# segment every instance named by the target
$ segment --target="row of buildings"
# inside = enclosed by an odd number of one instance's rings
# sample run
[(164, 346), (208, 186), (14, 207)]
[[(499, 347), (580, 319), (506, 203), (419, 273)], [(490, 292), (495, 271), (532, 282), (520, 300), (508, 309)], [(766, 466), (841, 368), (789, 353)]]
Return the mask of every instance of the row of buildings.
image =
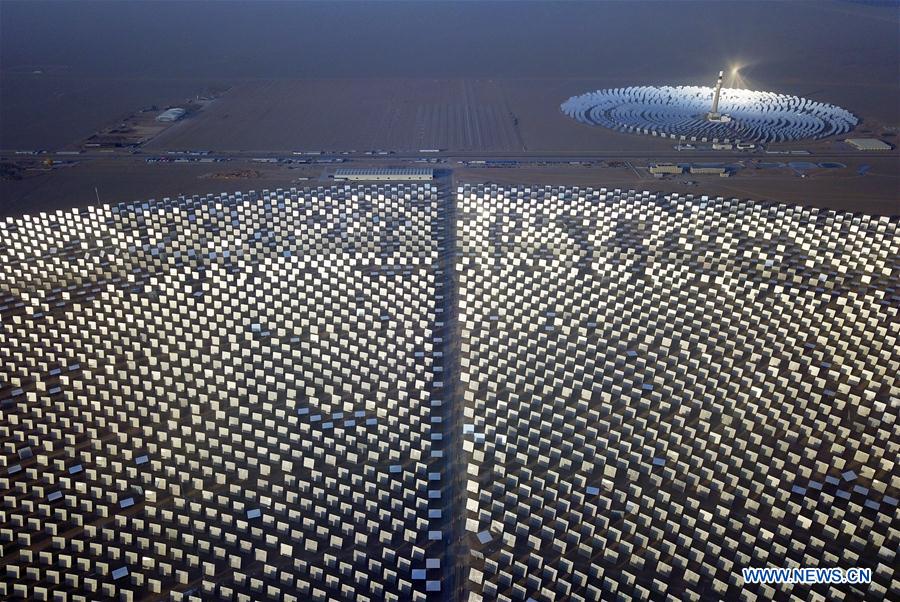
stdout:
[(651, 164), (649, 170), (651, 174), (655, 176), (674, 175), (680, 175), (686, 172), (695, 175), (717, 175), (721, 177), (730, 177), (730, 172), (727, 167), (717, 166), (690, 165), (686, 168), (685, 166), (672, 163), (664, 163)]

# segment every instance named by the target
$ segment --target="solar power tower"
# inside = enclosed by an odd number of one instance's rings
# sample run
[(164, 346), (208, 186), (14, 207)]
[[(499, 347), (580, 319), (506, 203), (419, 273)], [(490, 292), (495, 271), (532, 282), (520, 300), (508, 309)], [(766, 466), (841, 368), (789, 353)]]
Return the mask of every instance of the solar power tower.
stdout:
[(712, 106), (710, 111), (707, 115), (707, 120), (715, 122), (726, 122), (730, 121), (730, 116), (720, 114), (718, 109), (723, 80), (724, 71), (720, 70), (714, 90)]

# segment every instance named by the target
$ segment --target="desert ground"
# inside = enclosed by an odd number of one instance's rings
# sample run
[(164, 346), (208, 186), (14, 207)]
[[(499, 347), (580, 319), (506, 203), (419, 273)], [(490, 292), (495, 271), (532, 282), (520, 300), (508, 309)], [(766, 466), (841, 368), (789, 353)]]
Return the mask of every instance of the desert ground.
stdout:
[[(564, 165), (537, 166), (524, 163), (519, 167), (498, 168), (465, 166), (459, 163), (464, 159), (450, 159), (433, 165), (438, 175), (452, 175), (453, 183), (474, 183), (571, 185), (656, 191), (784, 202), (884, 215), (900, 215), (898, 157), (891, 156), (843, 159), (846, 168), (810, 170), (804, 179), (791, 169), (755, 170), (748, 166), (730, 178), (684, 174), (660, 180), (648, 175), (646, 159), (634, 159), (607, 167), (580, 167)], [(0, 216), (12, 216), (96, 204), (98, 193), (102, 204), (202, 194), (310, 186), (330, 181), (328, 177), (335, 165), (293, 165), (262, 163), (246, 160), (235, 160), (222, 163), (180, 163), (148, 164), (138, 157), (117, 157), (87, 161), (73, 166), (44, 173), (29, 173), (20, 181), (0, 181)], [(347, 167), (382, 166), (422, 166), (418, 163), (389, 159), (382, 161), (371, 159), (342, 164)], [(871, 166), (865, 175), (857, 175), (862, 164)]]
[[(162, 132), (139, 149), (145, 156), (175, 150), (208, 150), (251, 158), (255, 153), (291, 155), (294, 151), (391, 151), (408, 156), (422, 149), (443, 149), (453, 168), (455, 157), (541, 156), (642, 155), (646, 162), (672, 153), (672, 140), (618, 133), (577, 123), (560, 112), (560, 104), (571, 96), (602, 88), (666, 84), (711, 85), (718, 69), (730, 69), (726, 86), (788, 93), (845, 107), (862, 119), (855, 135), (879, 136), (897, 146), (900, 122), (896, 12), (889, 7), (838, 1), (799, 2), (608, 2), (530, 3), (488, 2), (331, 2), (223, 4), (215, 11), (198, 4), (178, 4), (178, 10), (161, 11), (148, 4), (64, 3), (44, 9), (33, 3), (6, 2), (0, 24), (0, 153), (4, 161), (20, 161), (15, 151), (74, 149), (88, 137), (145, 108), (176, 106), (224, 89), (208, 106)], [(0, 183), (0, 212), (6, 215), (96, 202), (95, 186), (103, 203), (293, 183), (299, 172), (280, 166), (253, 166), (261, 175), (236, 181), (210, 178), (221, 166), (147, 165), (128, 156), (118, 162), (78, 158), (78, 166)], [(695, 194), (725, 194), (897, 213), (899, 154), (849, 156), (836, 140), (800, 142), (788, 148), (811, 150), (819, 160), (848, 163), (842, 174), (742, 174), (729, 181), (701, 180)], [(583, 181), (606, 187), (611, 177), (633, 187), (682, 187), (681, 181), (655, 182), (630, 172), (526, 169), (477, 171), (477, 178)], [(858, 178), (854, 165), (872, 163), (868, 175)], [(127, 31), (109, 25), (120, 19), (132, 24)]]
[[(619, 80), (545, 79), (405, 79), (336, 79), (251, 81), (235, 86), (205, 110), (168, 129), (144, 147), (148, 150), (208, 149), (218, 151), (272, 151), (361, 150), (387, 149), (402, 152), (430, 149), (477, 152), (600, 152), (671, 149), (671, 140), (626, 134), (575, 122), (560, 111), (560, 104), (574, 95), (604, 87), (629, 85)], [(859, 127), (878, 135), (895, 130), (890, 124), (900, 122), (885, 103), (871, 102), (871, 112), (858, 112), (870, 118)], [(853, 107), (869, 98), (879, 99), (881, 84), (876, 83), (869, 87), (831, 88), (838, 97), (842, 89)], [(835, 102), (823, 89), (813, 98)], [(801, 86), (812, 91), (815, 82)], [(801, 148), (816, 143), (802, 143), (794, 145)]]

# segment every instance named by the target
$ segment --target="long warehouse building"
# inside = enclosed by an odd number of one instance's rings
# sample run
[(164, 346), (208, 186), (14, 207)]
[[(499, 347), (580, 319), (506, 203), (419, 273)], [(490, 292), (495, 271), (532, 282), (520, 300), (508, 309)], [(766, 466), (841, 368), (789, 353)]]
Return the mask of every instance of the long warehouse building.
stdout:
[(430, 168), (340, 168), (335, 170), (334, 175), (334, 180), (353, 181), (429, 181), (434, 179), (434, 170)]

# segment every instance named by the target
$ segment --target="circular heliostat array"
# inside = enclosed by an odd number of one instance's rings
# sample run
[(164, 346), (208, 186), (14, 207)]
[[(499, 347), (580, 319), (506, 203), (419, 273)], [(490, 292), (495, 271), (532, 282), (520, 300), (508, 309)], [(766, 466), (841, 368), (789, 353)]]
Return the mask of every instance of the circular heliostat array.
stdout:
[(718, 109), (725, 118), (721, 120), (708, 120), (715, 88), (694, 86), (641, 86), (600, 90), (573, 97), (561, 105), (562, 111), (579, 122), (602, 126), (619, 131), (660, 136), (690, 141), (773, 142), (822, 138), (848, 132), (859, 122), (851, 112), (836, 106), (790, 95), (739, 89), (722, 89)]

